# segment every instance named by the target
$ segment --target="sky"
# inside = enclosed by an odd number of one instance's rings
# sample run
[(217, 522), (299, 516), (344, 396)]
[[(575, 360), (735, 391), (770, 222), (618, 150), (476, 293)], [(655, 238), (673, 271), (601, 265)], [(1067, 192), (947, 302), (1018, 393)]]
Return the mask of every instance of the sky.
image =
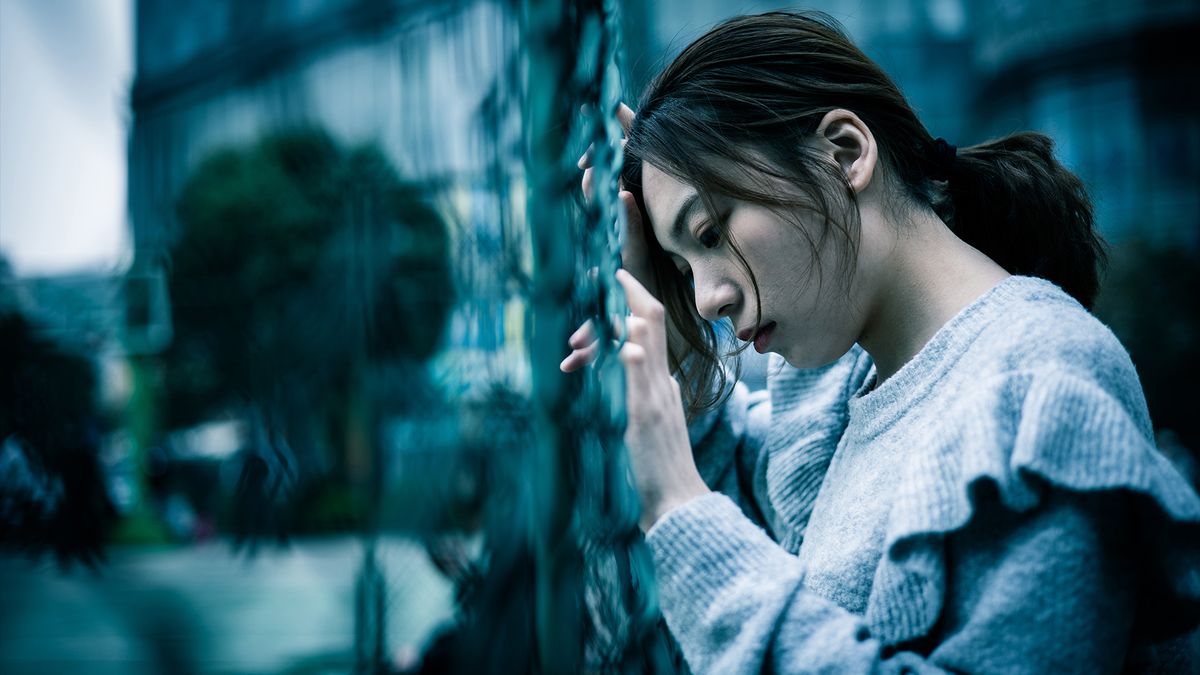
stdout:
[(121, 272), (131, 259), (126, 202), (126, 148), (130, 119), (128, 95), (133, 76), (132, 0), (0, 0), (0, 252), (20, 277), (102, 270)]

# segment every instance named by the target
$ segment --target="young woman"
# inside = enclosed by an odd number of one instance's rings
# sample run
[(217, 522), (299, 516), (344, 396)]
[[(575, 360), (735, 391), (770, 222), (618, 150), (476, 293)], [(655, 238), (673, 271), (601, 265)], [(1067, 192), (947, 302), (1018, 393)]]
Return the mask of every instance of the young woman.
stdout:
[[(629, 424), (626, 436), (667, 622), (695, 672), (1111, 672), (1159, 668), (1197, 672), (1195, 627), (1200, 619), (1200, 497), (1156, 448), (1140, 384), (1127, 354), (1113, 334), (1086, 311), (1096, 295), (1103, 246), (1093, 230), (1091, 206), (1079, 180), (1054, 160), (1047, 137), (1029, 132), (959, 150), (927, 133), (892, 81), (829, 21), (810, 15), (775, 13), (727, 21), (690, 45), (653, 82), (629, 121), (623, 198), (631, 216), (622, 283), (631, 311), (620, 356), (626, 369)], [(725, 387), (714, 323), (723, 320), (759, 352), (773, 352), (767, 396)], [(587, 325), (571, 337), (566, 372), (588, 364), (597, 346)]]

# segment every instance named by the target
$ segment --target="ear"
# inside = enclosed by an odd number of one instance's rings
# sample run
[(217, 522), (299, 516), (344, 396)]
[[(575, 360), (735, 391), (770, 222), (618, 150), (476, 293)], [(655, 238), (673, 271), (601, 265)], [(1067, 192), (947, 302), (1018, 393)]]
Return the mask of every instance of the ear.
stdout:
[(836, 109), (827, 113), (820, 122), (816, 133), (818, 145), (823, 151), (828, 152), (832, 159), (841, 169), (855, 193), (861, 193), (870, 185), (878, 160), (877, 145), (870, 130), (855, 113), (842, 109)]

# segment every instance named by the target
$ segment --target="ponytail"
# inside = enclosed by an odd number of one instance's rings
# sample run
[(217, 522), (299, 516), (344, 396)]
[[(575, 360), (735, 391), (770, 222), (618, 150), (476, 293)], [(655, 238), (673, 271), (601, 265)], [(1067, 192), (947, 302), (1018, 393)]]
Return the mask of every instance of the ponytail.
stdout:
[(935, 208), (957, 236), (1012, 273), (1040, 277), (1052, 281), (1090, 310), (1099, 289), (1100, 273), (1107, 260), (1104, 243), (1093, 228), (1093, 207), (1081, 180), (1053, 157), (1053, 140), (1041, 133), (1025, 132), (959, 150), (945, 174), (947, 179), (942, 198), (935, 201)]

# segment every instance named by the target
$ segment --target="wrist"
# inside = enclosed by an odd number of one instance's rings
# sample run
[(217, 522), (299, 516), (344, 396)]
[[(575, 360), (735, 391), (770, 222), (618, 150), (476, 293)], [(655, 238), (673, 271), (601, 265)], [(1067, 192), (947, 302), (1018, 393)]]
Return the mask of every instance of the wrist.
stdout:
[(652, 497), (642, 496), (642, 513), (638, 523), (643, 532), (647, 532), (666, 514), (698, 497), (712, 492), (698, 475), (682, 482), (676, 487), (662, 492)]

